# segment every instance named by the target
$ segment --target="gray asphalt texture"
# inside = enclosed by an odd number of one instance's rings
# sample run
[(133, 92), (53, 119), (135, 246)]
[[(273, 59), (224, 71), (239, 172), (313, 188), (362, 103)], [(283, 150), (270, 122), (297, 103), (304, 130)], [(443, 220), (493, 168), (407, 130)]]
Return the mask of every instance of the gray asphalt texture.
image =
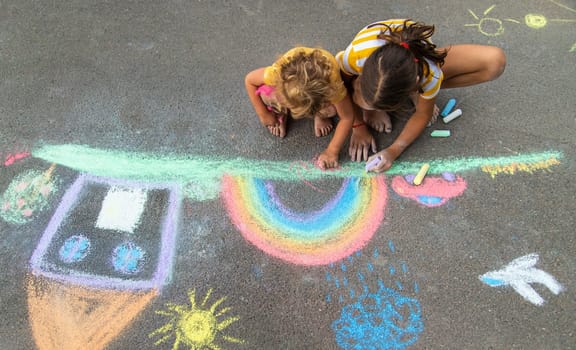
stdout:
[[(541, 167), (516, 167), (513, 173), (490, 174), (479, 166), (457, 174), (466, 180), (466, 191), (438, 207), (427, 206), (400, 195), (390, 187), (394, 176), (386, 174), (387, 202), (382, 222), (361, 249), (332, 264), (308, 265), (294, 263), (272, 255), (248, 241), (235, 226), (221, 198), (196, 201), (183, 198), (178, 212), (175, 250), (169, 277), (151, 302), (140, 310), (130, 324), (118, 330), (103, 316), (93, 325), (114, 333), (103, 346), (110, 349), (576, 349), (576, 209), (574, 177), (576, 170), (576, 4), (575, 0), (463, 1), (276, 1), (249, 0), (235, 1), (176, 0), (156, 1), (53, 1), (1, 0), (0, 11), (0, 193), (5, 193), (18, 175), (48, 169), (51, 163), (34, 156), (36, 149), (48, 145), (81, 145), (96, 149), (182, 157), (253, 160), (306, 164), (327, 145), (329, 138), (314, 138), (311, 119), (290, 123), (287, 138), (278, 140), (261, 127), (242, 86), (246, 72), (270, 64), (282, 53), (297, 45), (322, 47), (334, 53), (345, 48), (359, 29), (373, 21), (392, 18), (412, 18), (436, 25), (435, 43), (440, 46), (463, 43), (491, 44), (506, 50), (507, 70), (498, 80), (477, 86), (440, 92), (438, 106), (455, 97), (464, 115), (446, 125), (440, 121), (427, 130), (397, 161), (409, 163), (510, 157), (552, 152), (558, 157)], [(65, 193), (82, 172), (59, 164), (52, 175), (59, 180), (58, 191), (41, 213), (22, 225), (0, 219), (0, 350), (38, 349), (43, 344), (71, 343), (66, 337), (82, 337), (90, 311), (81, 309), (65, 330), (50, 324), (57, 312), (39, 321), (54, 333), (33, 332), (33, 320), (40, 318), (30, 305), (42, 292), (30, 293), (31, 259)], [(315, 213), (335, 196), (344, 179), (327, 177), (307, 181), (271, 181), (284, 206), (295, 213)], [(544, 300), (539, 306), (509, 285), (491, 287), (478, 276), (501, 269), (529, 253), (540, 257), (530, 273), (537, 279), (511, 273), (509, 279), (529, 287)], [(187, 311), (205, 310), (201, 322), (216, 316), (216, 326), (203, 332), (184, 319)], [(99, 212), (101, 202), (87, 199), (82, 210)], [(430, 130), (451, 129), (449, 138), (430, 138)], [(551, 279), (563, 288), (557, 295), (542, 281)], [(391, 142), (391, 136), (377, 135), (380, 149)], [(33, 154), (6, 164), (7, 157), (27, 152)], [(144, 221), (156, 228), (159, 218), (153, 215)], [(173, 326), (160, 335), (153, 332), (168, 324)], [(195, 290), (195, 307), (191, 307), (190, 292)], [(95, 275), (104, 267), (88, 266)], [(344, 148), (340, 157), (345, 165), (348, 159)], [(96, 341), (78, 348), (95, 348)], [(159, 238), (152, 227), (151, 240)], [(396, 135), (403, 124), (394, 124)]]

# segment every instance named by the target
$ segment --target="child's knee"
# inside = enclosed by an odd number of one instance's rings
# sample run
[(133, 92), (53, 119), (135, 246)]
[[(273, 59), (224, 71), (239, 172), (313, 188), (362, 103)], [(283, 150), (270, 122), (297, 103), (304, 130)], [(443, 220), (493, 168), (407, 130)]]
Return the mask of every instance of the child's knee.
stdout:
[(506, 57), (504, 52), (501, 48), (493, 47), (491, 53), (488, 67), (486, 80), (493, 80), (498, 78), (504, 72), (506, 65)]

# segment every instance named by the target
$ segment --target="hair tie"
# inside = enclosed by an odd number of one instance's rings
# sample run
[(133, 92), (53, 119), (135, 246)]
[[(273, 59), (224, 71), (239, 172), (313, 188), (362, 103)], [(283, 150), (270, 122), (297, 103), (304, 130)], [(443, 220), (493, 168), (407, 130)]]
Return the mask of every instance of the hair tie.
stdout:
[(274, 88), (273, 86), (265, 85), (261, 85), (255, 90), (256, 95), (261, 95), (261, 94), (268, 97), (274, 92)]
[[(407, 42), (403, 41), (399, 43), (399, 45), (410, 51), (409, 44)], [(419, 62), (418, 58), (415, 57), (414, 60), (414, 62)]]

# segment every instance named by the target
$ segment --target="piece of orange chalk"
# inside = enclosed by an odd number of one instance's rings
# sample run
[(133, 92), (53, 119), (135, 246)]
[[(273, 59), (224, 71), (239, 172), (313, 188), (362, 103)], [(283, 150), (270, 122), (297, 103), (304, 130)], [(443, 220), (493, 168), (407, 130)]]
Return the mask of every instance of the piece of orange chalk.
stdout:
[(431, 166), (427, 163), (424, 163), (421, 168), (415, 177), (413, 181), (413, 184), (417, 186), (421, 184), (426, 174), (430, 167)]

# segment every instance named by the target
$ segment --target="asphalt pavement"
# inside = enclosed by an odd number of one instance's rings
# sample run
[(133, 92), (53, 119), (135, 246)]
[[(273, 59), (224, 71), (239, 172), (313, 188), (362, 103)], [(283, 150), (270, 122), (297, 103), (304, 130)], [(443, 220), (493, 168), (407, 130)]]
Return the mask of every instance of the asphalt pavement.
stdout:
[[(260, 0), (70, 1), (2, 0), (0, 8), (0, 263), (0, 350), (124, 349), (576, 349), (576, 259), (574, 177), (576, 170), (576, 4), (575, 0), (461, 1), (264, 1)], [(469, 42), (501, 47), (507, 55), (507, 69), (498, 80), (473, 87), (440, 91), (438, 106), (454, 98), (463, 115), (449, 123), (435, 122), (383, 175), (366, 174), (364, 164), (350, 162), (344, 147), (339, 169), (325, 172), (313, 167), (313, 158), (327, 146), (330, 137), (315, 138), (312, 120), (289, 121), (287, 137), (278, 139), (261, 126), (244, 91), (244, 77), (250, 70), (271, 64), (279, 55), (295, 46), (322, 47), (334, 53), (344, 49), (360, 28), (372, 22), (392, 18), (412, 18), (437, 26), (433, 41), (440, 47)], [(404, 125), (395, 120), (393, 135), (376, 135), (379, 149), (387, 146)], [(426, 162), (430, 167), (420, 187), (413, 184), (413, 178)], [(433, 130), (450, 130), (450, 137), (431, 137)]]

